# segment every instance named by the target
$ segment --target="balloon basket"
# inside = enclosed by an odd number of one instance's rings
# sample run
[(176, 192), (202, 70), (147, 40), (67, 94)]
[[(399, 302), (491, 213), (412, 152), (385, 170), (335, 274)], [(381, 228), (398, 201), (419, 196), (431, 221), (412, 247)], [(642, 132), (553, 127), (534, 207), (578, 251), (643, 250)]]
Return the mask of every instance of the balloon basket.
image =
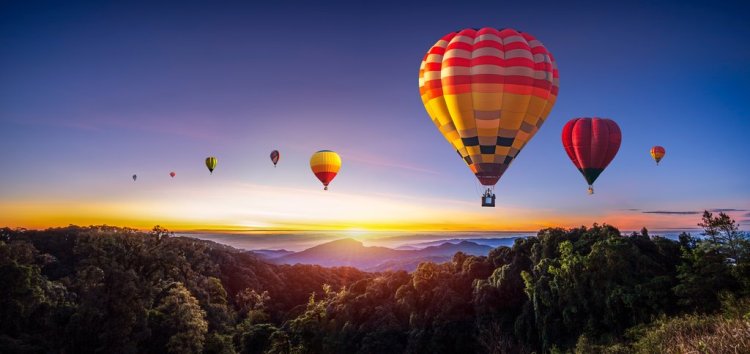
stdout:
[(482, 207), (495, 207), (495, 201), (496, 199), (495, 194), (490, 192), (491, 191), (486, 191), (483, 195), (481, 199)]

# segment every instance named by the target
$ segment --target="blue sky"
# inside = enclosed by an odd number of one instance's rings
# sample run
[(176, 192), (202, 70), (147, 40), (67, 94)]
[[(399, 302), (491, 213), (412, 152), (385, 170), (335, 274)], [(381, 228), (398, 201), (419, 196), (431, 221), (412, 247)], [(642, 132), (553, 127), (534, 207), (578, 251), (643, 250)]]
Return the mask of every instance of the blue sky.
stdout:
[[(589, 3), (476, 1), (468, 3), (361, 1), (331, 2), (127, 2), (112, 3), (11, 1), (0, 4), (0, 129), (0, 156), (6, 164), (0, 179), (0, 224), (35, 227), (33, 212), (43, 211), (43, 225), (66, 224), (65, 220), (141, 225), (165, 219), (175, 227), (190, 226), (194, 218), (211, 227), (324, 227), (343, 224), (353, 228), (381, 223), (433, 225), (452, 215), (451, 228), (532, 228), (554, 223), (610, 222), (655, 227), (694, 226), (696, 217), (679, 214), (643, 214), (647, 211), (693, 211), (716, 208), (735, 209), (738, 220), (750, 209), (748, 102), (750, 95), (750, 27), (745, 18), (750, 5), (740, 2), (593, 2)], [(424, 52), (442, 35), (461, 28), (486, 26), (509, 27), (534, 34), (555, 55), (560, 71), (560, 95), (546, 123), (498, 183), (498, 209), (478, 209), (475, 178), (436, 131), (420, 102), (416, 75)], [(569, 118), (599, 115), (617, 120), (624, 138), (617, 157), (597, 181), (595, 197), (586, 196), (586, 183), (565, 155), (560, 142), (560, 131)], [(331, 190), (344, 198), (299, 193), (320, 189), (307, 164), (310, 154), (321, 149), (338, 150), (345, 163)], [(647, 152), (655, 143), (666, 147), (667, 155), (657, 169)], [(209, 181), (202, 160), (211, 154), (219, 157), (219, 167)], [(321, 198), (342, 213), (334, 218), (319, 214)], [(274, 148), (283, 152), (279, 168), (271, 170), (267, 154)], [(265, 200), (297, 198), (305, 199), (292, 213), (284, 204)], [(181, 217), (163, 210), (191, 204)], [(207, 197), (225, 208), (217, 211), (201, 201)], [(128, 182), (132, 173), (140, 175), (137, 187)], [(171, 170), (178, 172), (175, 181), (166, 176)]]

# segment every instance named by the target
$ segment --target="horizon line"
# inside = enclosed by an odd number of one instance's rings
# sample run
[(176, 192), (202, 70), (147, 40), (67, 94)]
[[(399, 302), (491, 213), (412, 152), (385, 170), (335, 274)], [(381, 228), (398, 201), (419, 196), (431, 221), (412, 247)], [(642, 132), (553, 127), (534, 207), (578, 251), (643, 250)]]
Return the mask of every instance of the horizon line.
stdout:
[[(337, 229), (333, 228), (327, 229), (286, 229), (282, 228), (262, 229), (227, 229), (223, 228), (211, 229), (176, 229), (164, 228), (173, 234), (179, 234), (213, 233), (218, 234), (267, 233), (271, 234), (278, 233), (357, 233), (361, 234), (370, 233), (448, 233), (454, 232), (465, 233), (473, 232), (478, 233), (490, 233), (494, 232), (507, 233), (537, 233), (541, 230), (549, 228), (558, 228), (569, 229), (581, 227), (590, 227), (590, 225), (569, 226), (559, 226), (545, 227), (535, 230), (508, 230), (460, 229), (451, 230), (439, 229), (383, 229), (351, 228)], [(156, 224), (150, 228), (143, 228), (119, 225), (101, 224), (80, 225), (74, 224), (59, 226), (51, 226), (40, 228), (12, 227), (4, 226), (13, 229), (20, 229), (38, 231), (57, 228), (63, 228), (72, 226), (81, 227), (89, 227), (104, 226), (128, 228), (146, 232), (151, 231), (154, 227), (162, 225)], [(649, 231), (684, 231), (701, 230), (701, 228), (695, 227), (687, 227), (657, 228), (650, 229), (645, 226), (639, 229), (620, 229), (616, 225), (604, 224), (599, 224), (599, 226), (606, 225), (612, 226), (623, 232), (638, 232), (645, 228)]]

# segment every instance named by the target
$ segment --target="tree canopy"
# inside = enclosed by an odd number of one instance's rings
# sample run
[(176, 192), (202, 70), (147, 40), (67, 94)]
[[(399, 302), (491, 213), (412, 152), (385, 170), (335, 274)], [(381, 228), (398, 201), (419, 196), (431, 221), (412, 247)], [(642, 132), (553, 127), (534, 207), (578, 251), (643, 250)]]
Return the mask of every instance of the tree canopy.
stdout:
[(626, 236), (609, 224), (569, 229), (551, 228), (540, 230), (536, 236), (517, 240), (512, 247), (496, 247), (486, 256), (471, 256), (459, 252), (446, 264), (423, 263), (413, 272), (366, 273), (353, 268), (327, 268), (309, 265), (270, 265), (248, 253), (208, 241), (177, 237), (159, 226), (151, 232), (105, 226), (52, 228), (43, 231), (0, 229), (0, 352), (97, 352), (120, 353), (153, 352), (201, 353), (546, 353), (631, 344), (638, 348), (637, 328), (685, 314), (717, 312), (726, 296), (744, 300), (750, 292), (750, 248), (747, 237), (730, 217), (705, 213), (701, 222), (705, 235), (681, 235), (678, 241), (650, 235), (646, 229)]

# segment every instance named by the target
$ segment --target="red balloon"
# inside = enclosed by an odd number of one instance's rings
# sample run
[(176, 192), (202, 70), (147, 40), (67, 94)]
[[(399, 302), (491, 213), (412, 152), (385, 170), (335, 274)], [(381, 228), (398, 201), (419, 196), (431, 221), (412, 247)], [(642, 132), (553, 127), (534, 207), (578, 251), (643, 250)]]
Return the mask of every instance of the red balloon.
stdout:
[(583, 175), (589, 185), (589, 192), (593, 193), (593, 183), (614, 158), (619, 149), (622, 140), (620, 128), (613, 120), (604, 118), (574, 118), (565, 125), (562, 132), (562, 142), (568, 156)]
[(170, 174), (169, 174), (172, 178), (175, 177), (176, 173), (174, 172), (170, 172)]
[(270, 155), (271, 160), (274, 165), (274, 167), (276, 166), (279, 160), (280, 156), (280, 154), (278, 150), (273, 150)]

